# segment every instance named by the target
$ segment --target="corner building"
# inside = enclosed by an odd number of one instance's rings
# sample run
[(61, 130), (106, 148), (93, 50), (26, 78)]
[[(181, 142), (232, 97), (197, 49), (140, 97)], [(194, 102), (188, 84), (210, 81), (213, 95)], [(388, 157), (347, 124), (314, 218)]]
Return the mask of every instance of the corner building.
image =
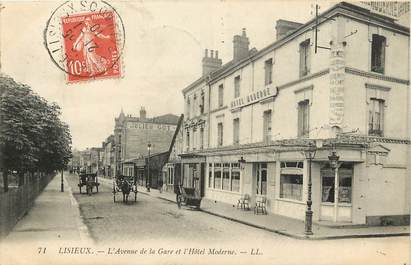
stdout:
[[(223, 66), (216, 51), (210, 58), (207, 50), (203, 62), (203, 76), (184, 89), (185, 115), (182, 162), (186, 167), (184, 171), (185, 186), (195, 187), (206, 198), (235, 205), (243, 194), (250, 194), (252, 206), (258, 196), (266, 196), (268, 212), (303, 220), (307, 206), (309, 164), (304, 152), (311, 146), (316, 146), (311, 168), (313, 221), (376, 225), (409, 223), (410, 176), (411, 152), (410, 143), (411, 127), (409, 75), (409, 27), (402, 26), (395, 17), (374, 12), (371, 8), (342, 2), (327, 10), (318, 18), (303, 24), (282, 20), (276, 21), (277, 41), (260, 50), (249, 49), (250, 42), (245, 31), (233, 38), (234, 58)], [(329, 157), (334, 152), (339, 158), (336, 168), (330, 166)]]

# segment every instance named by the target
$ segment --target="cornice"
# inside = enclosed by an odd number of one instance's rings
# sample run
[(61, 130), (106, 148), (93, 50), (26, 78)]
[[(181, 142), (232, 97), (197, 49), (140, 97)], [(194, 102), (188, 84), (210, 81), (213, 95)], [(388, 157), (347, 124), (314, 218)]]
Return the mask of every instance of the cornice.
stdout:
[(350, 67), (345, 67), (345, 71), (346, 73), (364, 77), (376, 79), (386, 81), (403, 84), (408, 85), (409, 85), (409, 80), (402, 79), (394, 77), (383, 75), (375, 73), (369, 72), (354, 68)]

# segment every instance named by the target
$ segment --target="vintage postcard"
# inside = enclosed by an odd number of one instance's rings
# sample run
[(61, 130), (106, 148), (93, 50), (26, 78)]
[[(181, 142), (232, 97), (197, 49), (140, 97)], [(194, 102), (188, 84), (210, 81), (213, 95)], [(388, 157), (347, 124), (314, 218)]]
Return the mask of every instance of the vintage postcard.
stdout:
[(199, 264), (350, 265), (364, 264), (387, 265), (410, 265), (411, 134), (410, 45), (410, 3), (406, 1), (341, 1), (211, 0), (205, 1), (183, 0), (123, 0), (13, 1), (0, 1), (0, 265), (89, 264)]

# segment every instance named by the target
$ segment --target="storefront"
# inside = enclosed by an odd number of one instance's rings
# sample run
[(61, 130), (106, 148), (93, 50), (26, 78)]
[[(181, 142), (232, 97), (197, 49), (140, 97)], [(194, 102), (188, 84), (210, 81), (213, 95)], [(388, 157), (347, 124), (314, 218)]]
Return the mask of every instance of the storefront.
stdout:
[(181, 157), (182, 162), (180, 170), (182, 172), (181, 176), (180, 183), (183, 187), (195, 188), (198, 193), (203, 198), (205, 194), (205, 189), (206, 161), (205, 156), (199, 155), (187, 155), (183, 154)]

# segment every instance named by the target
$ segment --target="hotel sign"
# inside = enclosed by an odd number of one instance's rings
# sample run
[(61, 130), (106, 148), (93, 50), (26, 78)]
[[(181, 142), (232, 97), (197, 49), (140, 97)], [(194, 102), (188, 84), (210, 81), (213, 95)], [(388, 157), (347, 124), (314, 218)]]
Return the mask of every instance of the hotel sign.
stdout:
[(138, 122), (128, 122), (127, 124), (127, 128), (131, 129), (150, 130), (155, 130), (170, 131), (174, 131), (176, 130), (176, 126), (175, 125), (161, 124), (154, 123)]
[(267, 88), (253, 92), (249, 94), (246, 96), (232, 100), (230, 105), (231, 109), (235, 109), (244, 107), (261, 101), (268, 98), (277, 96), (278, 92), (278, 88), (276, 87), (267, 87)]

